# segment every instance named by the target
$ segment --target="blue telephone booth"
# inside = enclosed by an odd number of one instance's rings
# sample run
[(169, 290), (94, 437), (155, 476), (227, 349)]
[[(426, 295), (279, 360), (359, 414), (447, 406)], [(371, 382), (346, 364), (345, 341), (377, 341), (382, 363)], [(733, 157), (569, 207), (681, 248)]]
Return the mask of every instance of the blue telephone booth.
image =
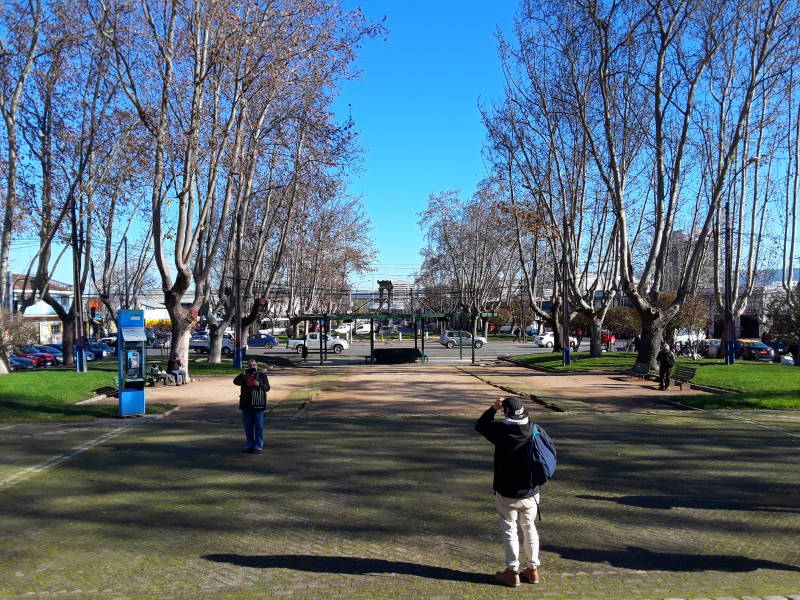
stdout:
[(144, 310), (119, 310), (117, 316), (118, 336), (117, 343), (118, 365), (119, 416), (145, 415), (145, 386), (146, 340)]

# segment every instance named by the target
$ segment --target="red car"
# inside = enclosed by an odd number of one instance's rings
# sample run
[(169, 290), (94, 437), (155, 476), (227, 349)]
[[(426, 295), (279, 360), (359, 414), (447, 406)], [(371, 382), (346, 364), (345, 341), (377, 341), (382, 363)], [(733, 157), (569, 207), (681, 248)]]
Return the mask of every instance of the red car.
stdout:
[(16, 355), (33, 360), (36, 367), (45, 366), (52, 366), (56, 363), (55, 358), (52, 354), (38, 351), (34, 346), (28, 345), (24, 345), (18, 347), (15, 353)]

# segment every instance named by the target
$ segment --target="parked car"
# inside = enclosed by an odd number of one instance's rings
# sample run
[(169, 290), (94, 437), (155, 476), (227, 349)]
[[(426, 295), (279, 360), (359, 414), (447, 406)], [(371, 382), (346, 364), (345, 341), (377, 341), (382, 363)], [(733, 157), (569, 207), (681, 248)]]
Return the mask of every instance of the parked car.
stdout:
[(459, 345), (468, 346), (472, 345), (476, 348), (480, 348), (487, 343), (487, 338), (480, 336), (476, 336), (473, 341), (471, 332), (455, 330), (444, 330), (440, 337), (440, 343), (447, 348), (453, 348)]
[(55, 360), (55, 364), (59, 365), (63, 365), (63, 354), (61, 350), (54, 347), (50, 346), (35, 345), (34, 348), (41, 352), (46, 353), (52, 354)]
[(700, 330), (691, 330), (682, 328), (680, 329), (676, 329), (674, 335), (674, 342), (683, 344), (688, 343), (696, 343), (705, 338), (705, 332)]
[(332, 332), (343, 335), (347, 335), (350, 331), (352, 327), (352, 323), (342, 323), (332, 330), (334, 331)]
[(279, 345), (278, 337), (268, 334), (259, 333), (251, 335), (247, 338), (247, 346), (273, 348)]
[[(189, 349), (197, 353), (207, 353), (209, 348), (210, 341), (207, 335), (195, 335), (189, 341)], [(235, 349), (235, 345), (233, 335), (228, 333), (224, 333), (223, 336), (221, 348), (221, 353), (226, 356), (231, 356)]]
[(85, 342), (83, 346), (85, 350), (91, 351), (96, 357), (101, 359), (109, 357), (116, 353), (115, 349), (108, 345), (102, 342)]
[(52, 354), (38, 351), (34, 345), (21, 345), (16, 349), (15, 354), (22, 357), (31, 359), (38, 358), (37, 367), (42, 366), (53, 366), (55, 363), (55, 358)]
[[(535, 344), (539, 347), (543, 347), (552, 348), (555, 342), (554, 333), (551, 331), (546, 333), (535, 336), (533, 342)], [(570, 336), (570, 345), (573, 349), (577, 349), (578, 343), (577, 338), (573, 336)]]
[(12, 354), (9, 356), (9, 360), (8, 364), (10, 371), (16, 371), (21, 370), (32, 369), (37, 366), (33, 359), (26, 358)]
[[(48, 347), (52, 348), (56, 350), (61, 354), (63, 359), (63, 343), (55, 343), (53, 344), (48, 344)], [(85, 350), (85, 357), (87, 361), (91, 361), (97, 359), (94, 353), (88, 350)]]
[(369, 335), (371, 332), (371, 327), (369, 323), (364, 323), (357, 325), (355, 329), (353, 330), (353, 334), (358, 335)]
[(734, 344), (734, 351), (736, 356), (746, 360), (763, 360), (771, 362), (774, 358), (775, 354), (774, 350), (759, 340), (751, 339), (744, 339), (742, 340), (736, 340)]
[(515, 326), (514, 323), (507, 323), (502, 325), (498, 328), (497, 333), (502, 334), (512, 334)]
[[(289, 339), (287, 342), (287, 348), (296, 351), (298, 354), (302, 354), (304, 346), (310, 352), (319, 352), (321, 339), (327, 345), (327, 350), (339, 354), (350, 347), (346, 339), (310, 331), (304, 338), (298, 339)], [(326, 337), (321, 338), (321, 334)]]
[(698, 351), (701, 356), (708, 358), (717, 358), (721, 357), (723, 353), (722, 348), (721, 339), (708, 338), (701, 341), (698, 347)]
[(99, 342), (104, 343), (108, 345), (113, 348), (116, 348), (117, 339), (117, 335), (115, 334), (111, 334), (113, 335), (106, 336), (99, 339)]
[(489, 322), (487, 328), (488, 333), (495, 333), (498, 329), (498, 325), (495, 323)]

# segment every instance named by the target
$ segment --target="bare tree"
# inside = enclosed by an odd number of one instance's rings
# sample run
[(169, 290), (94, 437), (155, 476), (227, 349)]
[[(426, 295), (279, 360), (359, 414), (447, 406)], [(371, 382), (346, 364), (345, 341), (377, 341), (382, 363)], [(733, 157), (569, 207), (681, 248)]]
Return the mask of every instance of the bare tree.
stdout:
[[(507, 82), (505, 101), (490, 115), (484, 113), (496, 175), (503, 183), (505, 198), (499, 208), (511, 215), (516, 233), (516, 244), (530, 308), (539, 318), (549, 323), (555, 332), (555, 350), (561, 350), (564, 301), (569, 305), (568, 315), (579, 311), (590, 325), (590, 355), (601, 356), (600, 337), (604, 316), (618, 290), (617, 232), (606, 193), (593, 187), (589, 177), (590, 157), (585, 134), (575, 116), (561, 106), (557, 91), (552, 90), (546, 56), (531, 53), (528, 45), (519, 40), (519, 50), (515, 51), (507, 44), (501, 43)], [(553, 295), (550, 312), (543, 311), (536, 302), (540, 251), (538, 242), (543, 242), (545, 255), (552, 266)]]
[[(150, 187), (155, 257), (172, 323), (172, 360), (180, 356), (187, 365), (190, 326), (197, 310), (201, 308), (215, 262), (229, 234), (238, 193), (248, 188), (246, 167), (256, 168), (257, 159), (244, 144), (246, 135), (260, 127), (263, 104), (250, 108), (249, 103), (260, 85), (277, 94), (298, 94), (291, 82), (303, 81), (306, 86), (330, 87), (338, 76), (346, 74), (356, 43), (369, 32), (358, 13), (346, 14), (334, 5), (315, 0), (297, 0), (259, 5), (248, 2), (212, 0), (187, 4), (157, 0), (122, 8), (108, 34), (115, 46), (118, 70), (124, 81), (124, 90), (149, 134), (153, 155)], [(192, 283), (196, 294), (190, 303), (183, 300)], [(238, 197), (242, 202), (248, 198), (249, 191)]]
[[(789, 2), (707, 2), (621, 1), (610, 4), (575, 1), (555, 4), (525, 0), (522, 4), (521, 24), (528, 29), (525, 39), (551, 60), (552, 84), (561, 100), (560, 106), (578, 116), (592, 161), (591, 177), (600, 183), (611, 204), (619, 243), (617, 254), (622, 288), (639, 313), (643, 326), (638, 361), (652, 362), (665, 327), (696, 288), (703, 257), (737, 156), (741, 156), (749, 121), (759, 89), (776, 85), (787, 56), (796, 57), (797, 6)], [(667, 308), (657, 302), (663, 287), (664, 269), (673, 232), (679, 223), (693, 224), (690, 251), (679, 275), (675, 298)], [(712, 98), (725, 88), (730, 100), (725, 104), (727, 126), (719, 129), (715, 169), (710, 173), (703, 172), (702, 130), (714, 114)], [(735, 80), (724, 77), (729, 63), (734, 63)]]
[[(516, 257), (507, 251), (512, 242), (509, 226), (504, 216), (494, 211), (497, 201), (495, 188), (488, 184), (481, 187), (470, 201), (461, 201), (457, 191), (450, 190), (430, 195), (427, 206), (419, 215), (419, 225), (426, 233), (427, 244), (422, 253), (425, 260), (422, 270), (436, 270), (428, 278), (434, 280), (441, 279), (448, 284), (458, 310), (474, 315), (491, 310), (497, 306), (510, 273), (516, 272)], [(471, 323), (472, 335), (476, 335), (478, 317), (473, 317)]]
[[(108, 148), (113, 146), (118, 130), (108, 125), (108, 119), (115, 110), (116, 88), (108, 76), (108, 46), (82, 12), (72, 12), (70, 3), (51, 4), (52, 13), (40, 27), (40, 55), (24, 92), (25, 103), (21, 114), (22, 130), (27, 155), (36, 166), (35, 175), (26, 186), (25, 206), (32, 218), (30, 224), (38, 232), (39, 248), (28, 270), (29, 293), (24, 289), (17, 306), (21, 311), (40, 298), (52, 308), (63, 324), (64, 364), (72, 364), (73, 341), (81, 334), (81, 297), (87, 283), (94, 219), (93, 191)], [(71, 306), (65, 306), (50, 293), (49, 282), (65, 251), (52, 258), (55, 241), (72, 247), (74, 294)]]
[[(781, 245), (781, 280), (782, 293), (775, 296), (769, 307), (770, 316), (774, 326), (784, 332), (791, 332), (800, 341), (800, 279), (796, 265), (800, 256), (798, 250), (800, 219), (798, 212), (798, 200), (800, 196), (800, 100), (798, 96), (798, 83), (795, 70), (791, 69), (787, 75), (788, 89), (787, 103), (789, 108), (786, 120), (785, 154), (787, 165), (783, 204), (779, 219), (782, 226)], [(800, 366), (800, 357), (794, 356), (796, 366)]]
[(7, 308), (8, 302), (6, 281), (12, 235), (15, 224), (15, 210), (17, 203), (19, 156), (18, 123), (20, 103), (33, 66), (39, 54), (40, 31), (44, 17), (40, 0), (6, 2), (0, 9), (0, 110), (5, 124), (5, 187), (3, 225), (0, 234), (0, 275), (3, 279), (0, 289), (0, 307)]

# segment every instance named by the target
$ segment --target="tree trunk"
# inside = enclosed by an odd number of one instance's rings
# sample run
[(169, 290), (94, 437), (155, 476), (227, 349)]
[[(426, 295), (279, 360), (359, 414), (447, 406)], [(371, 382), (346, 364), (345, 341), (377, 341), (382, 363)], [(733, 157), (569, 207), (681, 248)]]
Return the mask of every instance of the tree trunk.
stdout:
[(66, 320), (62, 320), (62, 343), (63, 365), (66, 366), (74, 365), (74, 345), (75, 335), (74, 318), (70, 318)]
[(168, 370), (172, 370), (175, 364), (175, 360), (179, 357), (183, 365), (183, 368), (186, 372), (187, 382), (189, 375), (189, 363), (188, 361), (192, 319), (190, 311), (182, 307), (178, 296), (174, 294), (168, 293), (165, 298), (165, 304), (171, 319), (171, 339), (168, 363)]
[(554, 339), (553, 352), (563, 352), (562, 335), (562, 326), (559, 317), (561, 306), (561, 299), (555, 300), (551, 303), (550, 316)]
[(589, 314), (590, 320), (590, 358), (597, 358), (602, 356), (601, 336), (603, 324), (603, 320), (599, 319), (591, 314)]
[(641, 332), (641, 340), (636, 361), (639, 363), (644, 363), (648, 364), (653, 368), (657, 368), (656, 357), (658, 353), (664, 337), (664, 330), (666, 325), (664, 316), (659, 314), (653, 315), (650, 311), (645, 311), (641, 316), (642, 325)]
[(214, 364), (221, 364), (222, 348), (224, 338), (224, 334), (226, 330), (230, 325), (233, 319), (232, 314), (231, 317), (223, 319), (210, 329), (209, 333), (208, 362)]
[(74, 365), (74, 345), (76, 337), (75, 324), (75, 299), (68, 312), (65, 310), (61, 304), (52, 297), (48, 291), (42, 296), (42, 300), (52, 308), (56, 313), (62, 324), (62, 344), (63, 366), (69, 366)]

